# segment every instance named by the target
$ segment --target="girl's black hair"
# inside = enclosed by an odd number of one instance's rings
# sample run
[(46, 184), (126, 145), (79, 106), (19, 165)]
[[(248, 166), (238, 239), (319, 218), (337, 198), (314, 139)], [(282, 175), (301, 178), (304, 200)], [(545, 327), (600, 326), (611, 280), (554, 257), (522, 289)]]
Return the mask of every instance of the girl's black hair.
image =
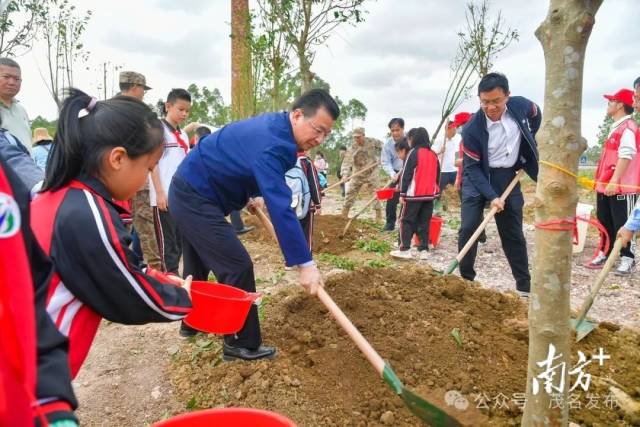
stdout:
[(128, 156), (133, 159), (151, 152), (163, 144), (163, 128), (161, 122), (148, 106), (134, 98), (125, 96), (118, 96), (108, 100), (95, 102), (93, 98), (78, 89), (69, 88), (60, 113), (58, 124), (46, 169), (46, 173), (42, 191), (56, 190), (64, 186), (79, 175), (83, 173), (96, 177), (100, 175), (103, 157), (108, 150), (120, 146), (126, 149)]
[(408, 151), (410, 149), (409, 144), (406, 137), (403, 137), (400, 141), (396, 142), (395, 142), (394, 146), (396, 151), (404, 150)]
[(423, 147), (426, 148), (430, 148), (431, 146), (429, 135), (426, 129), (422, 127), (413, 128), (408, 132), (407, 137), (410, 141), (411, 148), (419, 148)]

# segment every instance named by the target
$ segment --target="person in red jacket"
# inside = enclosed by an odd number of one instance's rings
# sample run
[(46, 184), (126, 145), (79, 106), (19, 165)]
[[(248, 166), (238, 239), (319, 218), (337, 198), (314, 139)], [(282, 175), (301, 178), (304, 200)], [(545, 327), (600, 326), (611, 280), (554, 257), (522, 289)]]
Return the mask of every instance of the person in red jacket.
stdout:
[[(54, 267), (46, 292), (46, 310), (61, 334), (68, 338), (69, 363), (72, 377), (76, 376), (87, 355), (102, 318), (125, 324), (139, 324), (180, 320), (191, 311), (191, 303), (188, 291), (176, 285), (176, 281), (141, 265), (128, 247), (130, 236), (120, 217), (121, 209), (113, 200), (129, 200), (144, 183), (150, 170), (154, 168), (163, 152), (163, 126), (155, 115), (144, 103), (129, 97), (117, 97), (104, 101), (100, 101), (72, 88), (62, 108), (42, 192), (32, 203), (31, 226), (40, 245), (53, 261)], [(38, 392), (38, 399), (55, 402), (59, 395), (52, 386), (46, 393)], [(38, 341), (39, 356), (52, 350), (46, 343)]]
[[(595, 188), (597, 195), (597, 218), (606, 229), (612, 241), (615, 237), (618, 229), (624, 225), (638, 198), (640, 182), (640, 158), (638, 154), (640, 147), (640, 135), (637, 125), (631, 116), (634, 103), (632, 89), (621, 89), (613, 95), (603, 95), (608, 100), (607, 114), (613, 121), (609, 135), (604, 144), (595, 175)], [(622, 276), (631, 274), (635, 265), (634, 255), (628, 243), (620, 252), (621, 260), (614, 274)], [(605, 253), (604, 248), (585, 266), (594, 269), (602, 268), (611, 250), (610, 244), (609, 253)]]
[[(0, 426), (34, 426), (34, 419), (41, 425), (48, 422), (50, 426), (56, 426), (58, 421), (70, 426), (78, 425), (72, 411), (77, 405), (71, 385), (66, 348), (66, 338), (59, 333), (45, 309), (46, 286), (52, 270), (52, 264), (37, 243), (30, 228), (29, 213), (30, 192), (11, 167), (4, 157), (0, 156)], [(40, 364), (49, 367), (49, 371), (55, 371), (55, 379), (52, 384), (46, 370), (37, 373), (36, 356), (36, 341), (45, 343), (51, 350), (40, 358)], [(38, 392), (54, 387), (59, 400), (54, 403), (36, 401), (36, 380), (38, 376)]]
[(400, 248), (391, 252), (391, 256), (402, 259), (413, 259), (410, 249), (412, 236), (417, 232), (420, 243), (418, 248), (420, 260), (426, 260), (428, 248), (428, 227), (433, 211), (433, 201), (439, 196), (440, 190), (438, 184), (438, 178), (440, 174), (440, 167), (437, 155), (431, 148), (428, 132), (424, 127), (411, 129), (407, 136), (411, 150), (406, 159), (401, 173), (399, 186), (400, 190), (400, 200), (403, 205), (400, 220)]

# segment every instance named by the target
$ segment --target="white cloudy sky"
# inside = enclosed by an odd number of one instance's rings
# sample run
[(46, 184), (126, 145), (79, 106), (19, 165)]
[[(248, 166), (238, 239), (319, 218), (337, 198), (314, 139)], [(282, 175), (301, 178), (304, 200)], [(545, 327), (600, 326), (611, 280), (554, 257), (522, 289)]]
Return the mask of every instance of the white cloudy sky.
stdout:
[[(435, 128), (449, 77), (449, 64), (457, 46), (457, 33), (462, 27), (466, 0), (379, 0), (369, 3), (366, 21), (354, 28), (340, 28), (325, 46), (318, 50), (313, 70), (331, 84), (333, 93), (344, 99), (358, 98), (370, 109), (365, 125), (370, 136), (384, 137), (388, 120), (395, 116), (404, 117), (408, 127), (424, 126), (431, 131)], [(186, 87), (191, 83), (219, 88), (228, 102), (230, 91), (230, 41), (229, 36), (230, 4), (228, 0), (84, 0), (76, 3), (94, 12), (85, 37), (85, 44), (91, 55), (89, 62), (77, 71), (76, 86), (93, 93), (102, 75), (95, 71), (98, 64), (105, 61), (144, 73), (153, 89), (146, 98), (150, 103), (164, 97), (172, 87)], [(630, 85), (640, 74), (640, 0), (606, 0), (599, 11), (587, 52), (584, 83), (583, 135), (592, 143), (606, 108), (602, 94)], [(548, 2), (541, 0), (493, 0), (492, 11), (501, 11), (508, 23), (520, 33), (521, 39), (500, 55), (493, 68), (508, 75), (512, 93), (525, 96), (543, 105), (544, 81), (544, 59), (541, 47), (534, 35), (535, 29), (546, 16)], [(23, 88), (19, 96), (32, 118), (39, 114), (53, 119), (57, 111), (39, 74), (45, 63), (40, 49), (36, 48), (19, 59), (23, 69)], [(473, 97), (460, 108), (472, 111), (478, 108), (477, 99)]]

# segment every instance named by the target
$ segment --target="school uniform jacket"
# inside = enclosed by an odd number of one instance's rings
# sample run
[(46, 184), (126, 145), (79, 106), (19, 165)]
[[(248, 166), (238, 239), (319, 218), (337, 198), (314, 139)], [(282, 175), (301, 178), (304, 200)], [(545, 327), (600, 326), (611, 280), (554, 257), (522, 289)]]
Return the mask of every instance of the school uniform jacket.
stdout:
[[(0, 157), (0, 425), (14, 426), (33, 425), (33, 411), (46, 416), (50, 422), (60, 419), (76, 419), (71, 412), (77, 405), (72, 388), (67, 359), (67, 339), (58, 332), (45, 310), (46, 287), (53, 270), (52, 264), (38, 244), (31, 230), (29, 219), (30, 192), (4, 159)], [(36, 396), (42, 390), (49, 390), (58, 398), (54, 401), (36, 403)], [(39, 354), (42, 347), (50, 349), (44, 354)], [(37, 369), (45, 366), (49, 369)]]
[[(488, 201), (500, 197), (490, 184), (490, 173), (488, 149), (488, 136), (486, 117), (485, 113), (480, 109), (465, 126), (462, 131), (463, 161), (462, 197), (475, 197), (482, 194)], [(519, 155), (514, 168), (517, 169), (524, 168), (525, 172), (535, 181), (537, 180), (538, 168), (538, 151), (535, 136), (541, 124), (542, 114), (538, 105), (524, 97), (516, 96), (511, 96), (507, 103), (507, 109), (517, 124), (521, 134), (521, 139)]]
[(226, 216), (233, 210), (240, 210), (246, 205), (250, 197), (262, 196), (268, 209), (287, 266), (300, 265), (312, 261), (311, 253), (298, 220), (291, 206), (292, 193), (285, 180), (285, 173), (295, 165), (298, 148), (294, 138), (288, 112), (266, 113), (266, 114), (229, 124), (214, 133), (203, 138), (185, 158), (176, 172), (193, 190), (219, 207)]
[(57, 191), (41, 193), (32, 203), (32, 213), (31, 224), (39, 243), (54, 263), (54, 273), (47, 290), (46, 310), (58, 329), (69, 341), (69, 360), (72, 376), (76, 376), (88, 352), (100, 322), (102, 318), (122, 324), (141, 324), (179, 320), (189, 312), (191, 305), (190, 298), (184, 290), (145, 274), (129, 248), (130, 237), (119, 216), (121, 209), (112, 200), (104, 185), (95, 178), (83, 177)]
[(440, 175), (440, 166), (436, 153), (429, 148), (423, 147), (412, 149), (407, 156), (401, 175), (399, 184), (400, 192), (400, 196), (405, 198), (408, 201), (429, 201), (433, 200), (439, 196), (440, 192), (438, 185), (438, 178)]
[(297, 155), (300, 159), (300, 163), (307, 179), (309, 186), (311, 202), (309, 208), (312, 213), (322, 208), (321, 205), (322, 189), (319, 182), (317, 169), (311, 160), (303, 153)]

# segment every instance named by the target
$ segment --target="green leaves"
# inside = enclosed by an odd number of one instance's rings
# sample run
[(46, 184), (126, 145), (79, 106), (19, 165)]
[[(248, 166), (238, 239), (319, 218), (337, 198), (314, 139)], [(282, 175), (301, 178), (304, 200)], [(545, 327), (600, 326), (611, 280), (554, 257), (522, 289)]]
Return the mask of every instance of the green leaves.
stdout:
[(458, 347), (461, 348), (463, 344), (462, 343), (462, 339), (461, 337), (459, 328), (453, 328), (450, 333), (450, 334), (454, 339)]
[(357, 248), (362, 250), (366, 252), (371, 252), (383, 254), (387, 253), (391, 250), (391, 246), (389, 242), (372, 238), (368, 239), (365, 239), (357, 241), (356, 246)]

